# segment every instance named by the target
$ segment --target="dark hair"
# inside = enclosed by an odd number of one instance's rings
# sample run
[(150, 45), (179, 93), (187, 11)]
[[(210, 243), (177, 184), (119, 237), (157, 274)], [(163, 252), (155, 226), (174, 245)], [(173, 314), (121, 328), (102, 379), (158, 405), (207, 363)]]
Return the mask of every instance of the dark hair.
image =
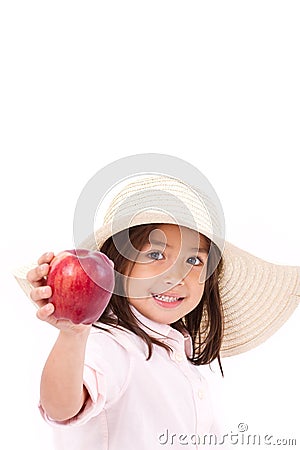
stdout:
[[(193, 347), (193, 354), (188, 358), (192, 364), (197, 365), (209, 364), (217, 358), (222, 375), (223, 371), (220, 359), (220, 351), (223, 334), (223, 312), (220, 298), (218, 281), (222, 265), (220, 250), (211, 240), (204, 236), (209, 249), (207, 272), (211, 273), (205, 284), (202, 299), (196, 307), (184, 317), (171, 324), (174, 329), (181, 330), (186, 329), (191, 336)], [(171, 351), (170, 347), (159, 340), (152, 337), (139, 327), (139, 323), (130, 309), (128, 301), (124, 301), (125, 294), (121, 278), (118, 274), (123, 274), (134, 266), (134, 261), (127, 259), (124, 255), (128, 255), (129, 248), (133, 247), (140, 251), (148, 240), (150, 232), (160, 224), (148, 224), (135, 226), (116, 234), (113, 239), (109, 238), (102, 246), (100, 250), (113, 261), (115, 266), (117, 294), (113, 293), (109, 303), (105, 310), (94, 326), (101, 329), (100, 323), (116, 326), (121, 326), (129, 330), (144, 340), (148, 347), (148, 360), (152, 357), (153, 343), (163, 347), (168, 351)], [(114, 241), (118, 242), (117, 249)]]

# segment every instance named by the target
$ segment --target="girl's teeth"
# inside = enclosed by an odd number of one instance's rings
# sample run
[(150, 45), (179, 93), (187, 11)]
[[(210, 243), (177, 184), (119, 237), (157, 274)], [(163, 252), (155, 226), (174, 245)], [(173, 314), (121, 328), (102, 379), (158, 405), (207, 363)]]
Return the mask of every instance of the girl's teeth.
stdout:
[(179, 300), (181, 298), (179, 297), (172, 297), (161, 295), (154, 295), (154, 299), (155, 298), (161, 301), (170, 302), (174, 302)]

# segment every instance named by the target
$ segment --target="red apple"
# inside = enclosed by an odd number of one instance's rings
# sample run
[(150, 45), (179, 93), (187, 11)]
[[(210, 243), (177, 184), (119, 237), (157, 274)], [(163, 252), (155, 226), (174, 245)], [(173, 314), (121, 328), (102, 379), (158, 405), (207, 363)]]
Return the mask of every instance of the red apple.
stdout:
[(82, 249), (75, 250), (68, 250), (58, 253), (51, 262), (47, 279), (47, 284), (52, 288), (52, 296), (47, 300), (55, 306), (54, 316), (58, 319), (69, 319), (75, 324), (90, 324), (96, 321), (101, 315), (105, 309), (111, 297), (114, 285), (114, 264), (104, 253)]

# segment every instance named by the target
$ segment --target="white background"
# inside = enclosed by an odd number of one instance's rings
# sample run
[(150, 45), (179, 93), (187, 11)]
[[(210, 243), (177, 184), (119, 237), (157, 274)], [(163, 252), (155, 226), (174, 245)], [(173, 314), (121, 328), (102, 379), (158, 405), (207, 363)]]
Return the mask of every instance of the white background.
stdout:
[[(299, 160), (299, 78), (300, 9), (298, 1), (155, 1), (25, 1), (3, 0), (0, 9), (0, 49), (1, 179), (1, 416), (0, 447), (9, 450), (20, 448), (52, 450), (51, 433), (40, 417), (37, 408), (40, 371), (58, 332), (35, 318), (35, 310), (13, 279), (10, 269), (35, 260), (47, 250), (59, 251), (73, 246), (72, 227), (74, 208), (82, 188), (99, 169), (122, 156), (146, 152), (164, 153), (184, 158), (201, 170), (215, 187), (224, 208), (228, 240), (250, 252), (276, 263), (300, 265)], [(225, 411), (227, 432), (237, 432), (238, 423), (248, 423), (249, 433), (271, 434), (279, 438), (299, 438), (299, 309), (280, 331), (260, 347), (242, 355), (224, 360), (225, 379), (221, 382), (217, 374), (211, 378)]]

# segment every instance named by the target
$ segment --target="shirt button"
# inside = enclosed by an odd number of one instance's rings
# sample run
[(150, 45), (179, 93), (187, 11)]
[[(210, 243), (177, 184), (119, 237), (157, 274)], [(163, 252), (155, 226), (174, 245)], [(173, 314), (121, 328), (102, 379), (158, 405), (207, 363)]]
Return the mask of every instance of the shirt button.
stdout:
[(182, 354), (178, 353), (175, 353), (175, 359), (177, 362), (181, 362), (183, 359), (183, 358)]
[(200, 389), (198, 391), (198, 397), (202, 400), (204, 397), (204, 391)]

